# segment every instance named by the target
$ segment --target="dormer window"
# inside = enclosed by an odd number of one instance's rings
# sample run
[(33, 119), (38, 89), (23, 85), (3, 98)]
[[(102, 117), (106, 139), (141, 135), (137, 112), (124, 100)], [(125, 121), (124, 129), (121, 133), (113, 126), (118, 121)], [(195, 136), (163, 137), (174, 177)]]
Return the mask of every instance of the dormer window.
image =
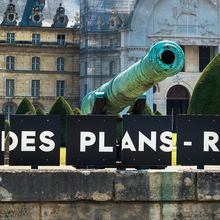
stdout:
[(12, 4), (12, 0), (10, 0), (10, 4), (7, 5), (7, 8), (4, 14), (4, 19), (3, 24), (8, 25), (16, 25), (17, 23), (17, 21), (15, 21), (19, 18), (17, 13), (16, 12), (15, 6), (16, 5)]
[(43, 15), (41, 12), (41, 9), (37, 2), (36, 1), (36, 5), (32, 8), (32, 12), (29, 18), (31, 24), (33, 25), (40, 26), (42, 25), (42, 21), (44, 20)]
[(57, 27), (61, 26), (62, 27), (66, 27), (69, 20), (67, 16), (66, 14), (65, 16), (65, 8), (60, 4), (59, 8), (57, 10), (53, 20), (54, 22), (53, 26), (57, 26)]

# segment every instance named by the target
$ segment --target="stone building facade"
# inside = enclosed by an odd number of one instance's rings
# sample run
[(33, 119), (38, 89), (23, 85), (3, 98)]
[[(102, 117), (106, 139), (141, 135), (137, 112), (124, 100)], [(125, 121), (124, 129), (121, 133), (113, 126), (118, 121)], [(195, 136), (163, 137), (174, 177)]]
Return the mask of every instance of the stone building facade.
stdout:
[(178, 113), (184, 114), (187, 110), (188, 104), (196, 82), (204, 68), (210, 61), (220, 50), (220, 1), (218, 0), (151, 0), (128, 0), (124, 1), (120, 0), (101, 0), (81, 0), (81, 31), (80, 54), (80, 100), (82, 100), (84, 94), (98, 87), (103, 83), (107, 81), (118, 73), (128, 68), (147, 53), (152, 46), (159, 41), (166, 40), (174, 41), (183, 48), (185, 55), (185, 66), (176, 76), (170, 77), (154, 86), (153, 91), (153, 108), (158, 110), (163, 114), (174, 115)]
[[(49, 1), (45, 2), (44, 0), (36, 1), (17, 1), (17, 4), (7, 0), (1, 4), (1, 9), (4, 8), (4, 12), (0, 18), (2, 21), (0, 27), (0, 108), (1, 112), (6, 114), (6, 119), (9, 119), (10, 114), (14, 114), (23, 97), (29, 98), (36, 108), (40, 106), (47, 114), (57, 97), (63, 96), (72, 108), (79, 107), (79, 30), (78, 26), (72, 26), (68, 25), (69, 15), (65, 13), (65, 8), (56, 1), (50, 2), (54, 4), (51, 6)], [(70, 15), (72, 20), (74, 15)]]

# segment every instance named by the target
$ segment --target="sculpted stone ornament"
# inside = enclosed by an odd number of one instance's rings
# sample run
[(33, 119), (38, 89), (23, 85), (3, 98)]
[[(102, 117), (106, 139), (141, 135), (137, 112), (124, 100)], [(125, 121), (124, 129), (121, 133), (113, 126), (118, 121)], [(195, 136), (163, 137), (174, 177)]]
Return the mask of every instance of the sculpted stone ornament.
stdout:
[(53, 26), (62, 27), (66, 27), (68, 23), (69, 20), (67, 15), (65, 15), (65, 8), (63, 7), (62, 6), (61, 2), (57, 10), (55, 15), (54, 16), (53, 20), (54, 22)]
[(41, 26), (42, 24), (43, 19), (44, 21), (43, 14), (41, 12), (41, 8), (38, 4), (38, 1), (36, 1), (36, 5), (32, 8), (32, 12), (29, 18), (31, 24), (34, 25)]
[[(118, 13), (115, 7), (116, 6), (113, 6), (110, 13), (111, 13), (111, 16), (109, 20), (108, 21), (109, 29), (115, 29), (121, 27), (123, 23), (121, 19), (118, 15)], [(125, 17), (124, 20), (124, 24), (126, 20), (126, 19)]]
[(4, 14), (4, 19), (3, 24), (8, 25), (16, 25), (17, 23), (17, 21), (19, 18), (18, 14), (16, 12), (15, 6), (16, 5), (12, 4), (12, 0), (10, 0), (10, 4), (7, 5), (7, 8)]
[(183, 67), (185, 58), (182, 50), (176, 43), (169, 41), (161, 41), (150, 49), (149, 53), (136, 63), (125, 71), (118, 74), (113, 79), (96, 90), (91, 92), (86, 95), (82, 101), (81, 108), (83, 114), (89, 114), (93, 112), (94, 105), (97, 98), (101, 95), (104, 99), (102, 113), (110, 115), (115, 115), (134, 102), (144, 93), (156, 84), (161, 81), (180, 72)]
[(80, 25), (80, 21), (79, 12), (76, 12), (76, 16), (74, 16), (76, 22), (75, 25)]

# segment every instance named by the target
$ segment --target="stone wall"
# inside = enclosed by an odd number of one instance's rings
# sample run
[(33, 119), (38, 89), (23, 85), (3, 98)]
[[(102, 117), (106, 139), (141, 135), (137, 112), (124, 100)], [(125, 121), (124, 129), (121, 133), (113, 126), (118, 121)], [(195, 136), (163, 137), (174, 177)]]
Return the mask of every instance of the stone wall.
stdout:
[(37, 170), (14, 170), (1, 169), (0, 174), (0, 219), (9, 219), (24, 220), (29, 219), (40, 220), (57, 219), (67, 220), (71, 219), (82, 220), (86, 219), (105, 220), (131, 220), (135, 219), (144, 220), (148, 219), (152, 220), (189, 219), (220, 219), (220, 173), (217, 171), (199, 171), (195, 170), (183, 171), (141, 171), (85, 170), (45, 170), (41, 169)]

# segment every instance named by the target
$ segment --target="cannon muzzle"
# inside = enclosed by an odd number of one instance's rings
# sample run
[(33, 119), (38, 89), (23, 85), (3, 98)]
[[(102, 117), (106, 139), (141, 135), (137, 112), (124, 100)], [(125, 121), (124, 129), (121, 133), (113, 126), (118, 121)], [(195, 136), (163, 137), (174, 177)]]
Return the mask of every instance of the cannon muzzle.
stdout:
[(180, 46), (173, 42), (169, 41), (161, 41), (152, 47), (148, 53), (140, 60), (126, 70), (118, 74), (110, 81), (106, 83), (99, 88), (89, 93), (83, 98), (81, 106), (82, 114), (87, 114), (91, 113), (95, 102), (96, 96), (95, 94), (102, 92), (104, 93), (105, 103), (103, 113), (110, 115), (118, 113), (138, 99), (141, 95), (152, 87), (157, 83), (163, 80), (180, 72), (183, 67), (185, 60), (184, 54)]

